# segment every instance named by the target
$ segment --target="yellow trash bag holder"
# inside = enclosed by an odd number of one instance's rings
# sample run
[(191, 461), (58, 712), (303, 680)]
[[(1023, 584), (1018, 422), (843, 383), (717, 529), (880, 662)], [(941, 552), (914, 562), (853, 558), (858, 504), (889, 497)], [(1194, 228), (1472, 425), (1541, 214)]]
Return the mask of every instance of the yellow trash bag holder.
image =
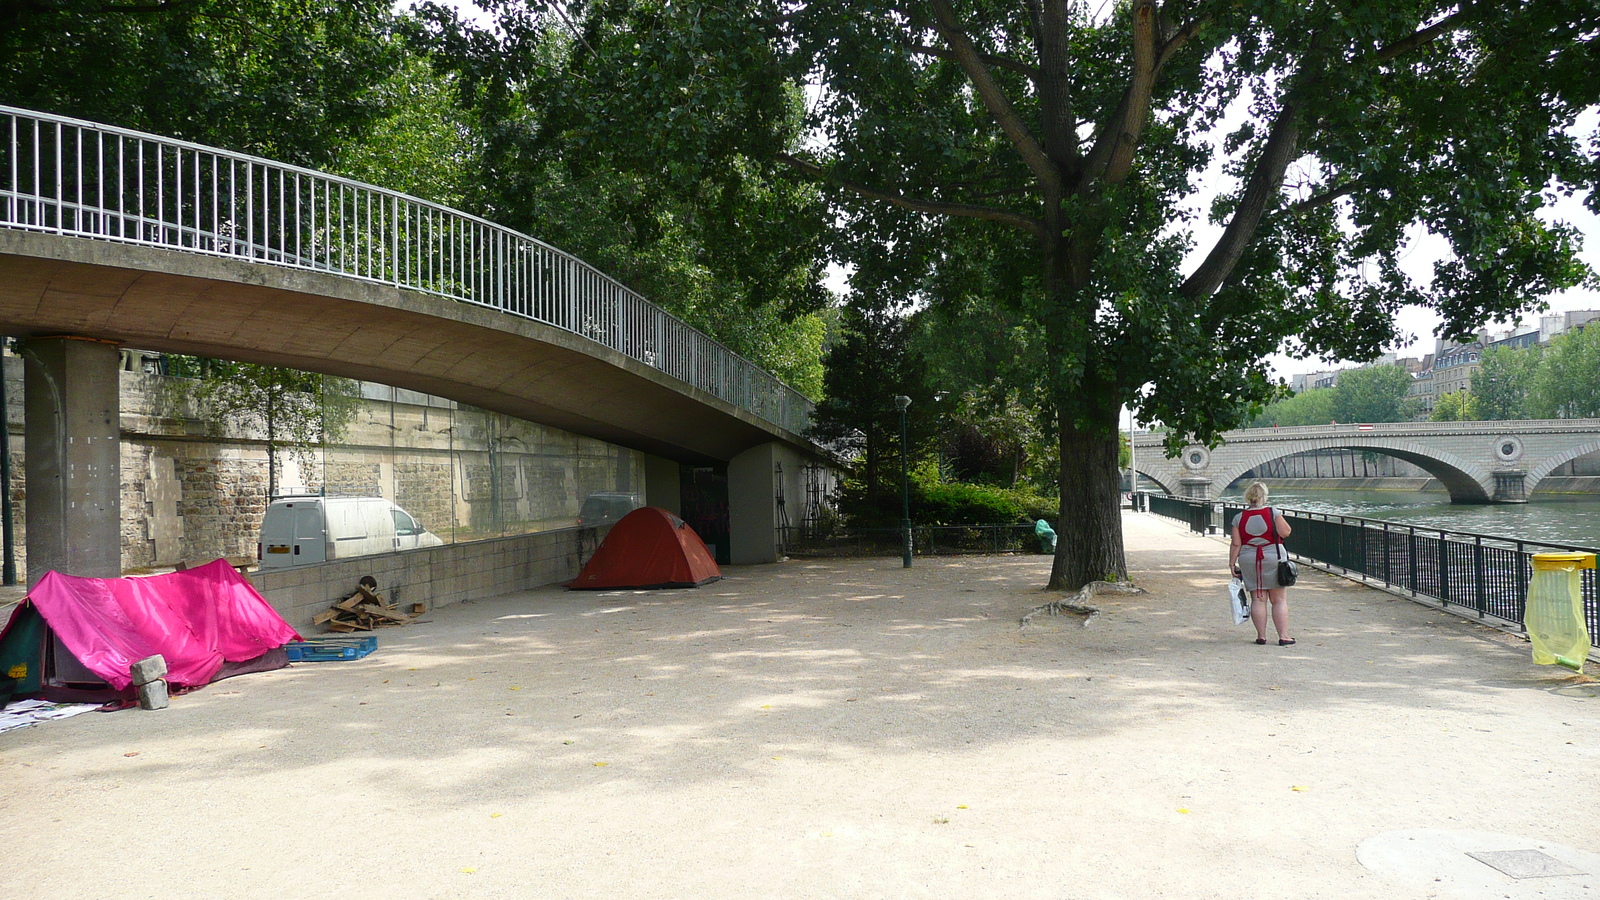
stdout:
[(1586, 626), (1581, 590), (1580, 569), (1596, 569), (1596, 555), (1588, 553), (1541, 553), (1532, 555), (1532, 578), (1525, 607), (1524, 624), (1533, 647), (1533, 663), (1541, 665), (1560, 665), (1581, 673), (1592, 644)]

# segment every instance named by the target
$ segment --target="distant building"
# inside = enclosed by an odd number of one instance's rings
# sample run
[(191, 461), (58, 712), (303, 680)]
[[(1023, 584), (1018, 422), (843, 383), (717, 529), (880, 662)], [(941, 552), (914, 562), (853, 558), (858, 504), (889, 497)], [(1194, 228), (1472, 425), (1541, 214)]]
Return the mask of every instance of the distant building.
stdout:
[(1404, 367), (1408, 373), (1415, 376), (1425, 372), (1431, 372), (1434, 362), (1434, 354), (1430, 353), (1418, 358), (1401, 358), (1394, 360), (1394, 364)]
[(1433, 373), (1430, 369), (1416, 373), (1411, 384), (1408, 389), (1408, 399), (1415, 401), (1417, 416), (1424, 419), (1431, 417), (1435, 401)]
[[(1492, 333), (1487, 329), (1480, 330), (1476, 339), (1465, 344), (1437, 339), (1434, 352), (1418, 358), (1400, 358), (1390, 352), (1369, 365), (1400, 365), (1414, 377), (1407, 396), (1416, 402), (1418, 418), (1430, 418), (1437, 397), (1460, 391), (1470, 391), (1472, 375), (1480, 369), (1483, 352), (1492, 349), (1523, 349), (1544, 344), (1569, 331), (1581, 331), (1591, 323), (1600, 322), (1600, 310), (1577, 310), (1540, 316), (1538, 328), (1521, 331), (1506, 329)], [(1342, 370), (1292, 375), (1289, 386), (1296, 392), (1335, 386)]]
[(1336, 385), (1340, 372), (1336, 370), (1296, 375), (1291, 376), (1290, 385), (1291, 389), (1298, 393), (1309, 390), (1332, 387)]
[(1435, 397), (1471, 388), (1471, 375), (1480, 368), (1484, 342), (1477, 340), (1464, 345), (1440, 341), (1432, 370), (1432, 392)]
[(1485, 349), (1526, 349), (1540, 343), (1541, 331), (1537, 330), (1532, 330), (1519, 334), (1515, 334), (1490, 342)]
[(1539, 343), (1547, 343), (1555, 337), (1570, 330), (1579, 330), (1589, 323), (1600, 318), (1600, 310), (1579, 310), (1542, 315), (1540, 319)]

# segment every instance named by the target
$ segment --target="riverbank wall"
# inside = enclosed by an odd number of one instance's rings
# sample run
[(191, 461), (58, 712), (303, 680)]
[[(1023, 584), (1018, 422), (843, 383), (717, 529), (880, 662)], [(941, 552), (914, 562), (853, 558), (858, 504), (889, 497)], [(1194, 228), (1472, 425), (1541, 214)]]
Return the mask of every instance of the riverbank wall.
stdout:
[[(1430, 491), (1445, 492), (1446, 488), (1436, 479), (1407, 477), (1277, 478), (1249, 479), (1249, 481), (1259, 480), (1274, 491), (1384, 491), (1393, 492)], [(1589, 499), (1600, 496), (1600, 476), (1548, 476), (1540, 482), (1531, 495), (1538, 499), (1553, 499), (1563, 497), (1578, 497)], [(1242, 487), (1246, 481), (1242, 480), (1232, 487)]]
[[(300, 455), (280, 447), (277, 455), (278, 491), (381, 497), (400, 506), (447, 543), (503, 538), (575, 526), (583, 498), (595, 492), (633, 493), (644, 482), (644, 456), (638, 452), (549, 427), (498, 416), (431, 396), (360, 382), (352, 416), (338, 441)], [(268, 447), (259, 424), (245, 419), (215, 419), (201, 410), (180, 379), (148, 373), (138, 351), (126, 351), (120, 378), (121, 563), (124, 573), (137, 574), (222, 557), (241, 560), (257, 556), (260, 521), (268, 503)], [(9, 440), (15, 557), (20, 577), (27, 578), (25, 388), (22, 358), (2, 357), (7, 405), (3, 435)]]

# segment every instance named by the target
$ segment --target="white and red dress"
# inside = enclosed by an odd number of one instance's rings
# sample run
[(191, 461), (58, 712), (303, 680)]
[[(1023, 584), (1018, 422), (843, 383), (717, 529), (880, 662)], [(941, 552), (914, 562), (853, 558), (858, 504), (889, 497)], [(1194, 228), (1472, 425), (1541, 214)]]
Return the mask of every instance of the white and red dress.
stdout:
[(1288, 553), (1275, 527), (1275, 513), (1271, 506), (1244, 510), (1234, 521), (1232, 527), (1237, 529), (1241, 540), (1241, 547), (1236, 563), (1246, 588), (1250, 590), (1266, 590), (1280, 588), (1277, 576), (1279, 562), (1288, 558)]

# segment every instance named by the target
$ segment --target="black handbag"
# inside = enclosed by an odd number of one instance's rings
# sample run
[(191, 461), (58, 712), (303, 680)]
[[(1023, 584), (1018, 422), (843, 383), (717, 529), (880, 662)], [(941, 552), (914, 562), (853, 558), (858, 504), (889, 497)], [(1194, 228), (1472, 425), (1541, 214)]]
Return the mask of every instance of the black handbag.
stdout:
[(1298, 577), (1298, 565), (1290, 559), (1284, 559), (1278, 563), (1277, 582), (1279, 587), (1287, 587), (1295, 584)]

